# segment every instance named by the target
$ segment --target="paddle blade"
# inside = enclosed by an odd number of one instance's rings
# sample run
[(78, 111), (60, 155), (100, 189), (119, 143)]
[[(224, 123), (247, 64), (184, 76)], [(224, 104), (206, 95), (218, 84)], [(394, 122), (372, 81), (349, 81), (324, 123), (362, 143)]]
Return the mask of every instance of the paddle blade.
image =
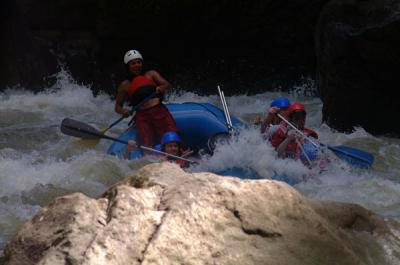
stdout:
[(371, 154), (362, 150), (356, 148), (340, 145), (342, 146), (338, 146), (332, 147), (333, 146), (328, 146), (328, 148), (336, 154), (340, 159), (344, 160), (354, 166), (355, 166), (366, 169), (372, 166), (372, 165), (374, 161), (374, 156)]
[(61, 132), (67, 135), (85, 139), (93, 139), (99, 140), (99, 138), (102, 133), (93, 127), (85, 123), (68, 118), (66, 118), (62, 121), (61, 126)]
[(85, 147), (89, 148), (93, 148), (95, 146), (100, 143), (101, 138), (96, 138), (98, 139), (81, 139), (77, 141), (78, 144)]

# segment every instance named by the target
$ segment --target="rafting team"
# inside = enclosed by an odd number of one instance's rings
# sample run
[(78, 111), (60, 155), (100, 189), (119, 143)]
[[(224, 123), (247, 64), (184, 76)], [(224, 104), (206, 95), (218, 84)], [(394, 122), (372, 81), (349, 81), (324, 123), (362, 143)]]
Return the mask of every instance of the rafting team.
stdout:
[[(125, 117), (131, 115), (130, 111), (123, 106), (126, 101), (133, 106), (140, 105), (136, 112), (134, 119), (138, 136), (142, 145), (148, 147), (179, 157), (185, 156), (189, 151), (183, 147), (184, 145), (178, 133), (178, 129), (175, 121), (168, 109), (162, 102), (163, 96), (170, 87), (170, 83), (155, 70), (143, 71), (143, 58), (139, 51), (135, 50), (129, 50), (124, 57), (124, 61), (128, 75), (127, 79), (122, 82), (118, 88), (115, 105), (115, 111)], [(255, 124), (261, 127), (261, 132), (265, 138), (269, 140), (278, 153), (278, 156), (284, 158), (289, 157), (296, 160), (300, 159), (304, 164), (310, 167), (312, 162), (317, 159), (318, 149), (313, 141), (306, 138), (311, 137), (317, 139), (319, 135), (314, 131), (304, 127), (306, 118), (306, 111), (304, 105), (296, 102), (292, 104), (288, 98), (280, 97), (273, 100), (265, 118), (260, 117), (256, 120)], [(170, 156), (162, 156), (162, 159), (169, 161), (178, 163), (181, 167), (188, 167), (189, 165), (186, 161), (169, 157)], [(134, 149), (138, 147), (134, 140), (130, 140), (125, 152), (124, 157), (129, 159), (129, 153)]]

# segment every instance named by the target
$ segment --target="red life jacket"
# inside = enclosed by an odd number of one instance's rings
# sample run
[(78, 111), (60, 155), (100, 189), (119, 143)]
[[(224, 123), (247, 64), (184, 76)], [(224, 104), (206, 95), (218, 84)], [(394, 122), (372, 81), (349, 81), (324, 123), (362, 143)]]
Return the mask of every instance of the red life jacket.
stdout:
[(154, 92), (155, 92), (156, 85), (154, 81), (143, 75), (138, 75), (132, 79), (128, 93), (131, 103), (134, 106), (138, 104), (144, 99), (149, 96)]
[[(298, 142), (301, 144), (305, 142), (306, 141), (303, 137), (299, 137), (296, 141), (292, 141), (288, 143), (286, 150), (286, 156), (291, 158), (298, 159), (300, 154), (301, 150), (297, 143)], [(284, 141), (287, 136), (287, 128), (285, 123), (281, 123), (279, 129), (272, 135), (271, 140), (271, 144), (276, 148)], [(310, 129), (304, 127), (303, 132), (308, 136), (310, 136), (315, 138), (318, 139), (318, 136), (316, 132)]]
[(175, 164), (176, 163), (182, 168), (188, 168), (190, 165), (188, 162), (180, 159), (176, 159), (178, 160), (175, 160)]
[(147, 86), (156, 86), (156, 83), (155, 85), (154, 81), (143, 75), (139, 75), (135, 77), (134, 77), (131, 82), (129, 92), (128, 90), (128, 94), (131, 98), (140, 88)]

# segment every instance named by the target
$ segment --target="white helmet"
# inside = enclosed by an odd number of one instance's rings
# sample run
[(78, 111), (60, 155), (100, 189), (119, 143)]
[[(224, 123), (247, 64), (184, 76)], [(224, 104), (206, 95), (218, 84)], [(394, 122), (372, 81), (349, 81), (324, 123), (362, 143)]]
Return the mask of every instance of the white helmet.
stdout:
[(130, 61), (134, 59), (139, 59), (143, 60), (143, 58), (139, 51), (135, 50), (130, 50), (126, 52), (124, 56), (124, 63), (126, 64)]

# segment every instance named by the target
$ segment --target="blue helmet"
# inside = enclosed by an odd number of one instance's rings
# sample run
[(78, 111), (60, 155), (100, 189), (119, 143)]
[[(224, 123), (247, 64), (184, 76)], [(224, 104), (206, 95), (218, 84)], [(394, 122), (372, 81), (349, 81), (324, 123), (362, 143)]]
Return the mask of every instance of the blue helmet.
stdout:
[(165, 132), (161, 140), (161, 145), (164, 145), (171, 142), (175, 142), (179, 143), (180, 142), (180, 138), (178, 134), (175, 132)]
[[(308, 158), (312, 161), (316, 160), (318, 157), (318, 148), (316, 147), (312, 144), (308, 142), (304, 143), (302, 145), (303, 150), (301, 152), (300, 156), (301, 160), (306, 161), (307, 161), (307, 159), (305, 155), (306, 154)], [(304, 153), (303, 151), (304, 149)]]
[(283, 97), (280, 97), (276, 98), (271, 102), (270, 107), (287, 108), (289, 108), (291, 105), (291, 101), (287, 98)]

